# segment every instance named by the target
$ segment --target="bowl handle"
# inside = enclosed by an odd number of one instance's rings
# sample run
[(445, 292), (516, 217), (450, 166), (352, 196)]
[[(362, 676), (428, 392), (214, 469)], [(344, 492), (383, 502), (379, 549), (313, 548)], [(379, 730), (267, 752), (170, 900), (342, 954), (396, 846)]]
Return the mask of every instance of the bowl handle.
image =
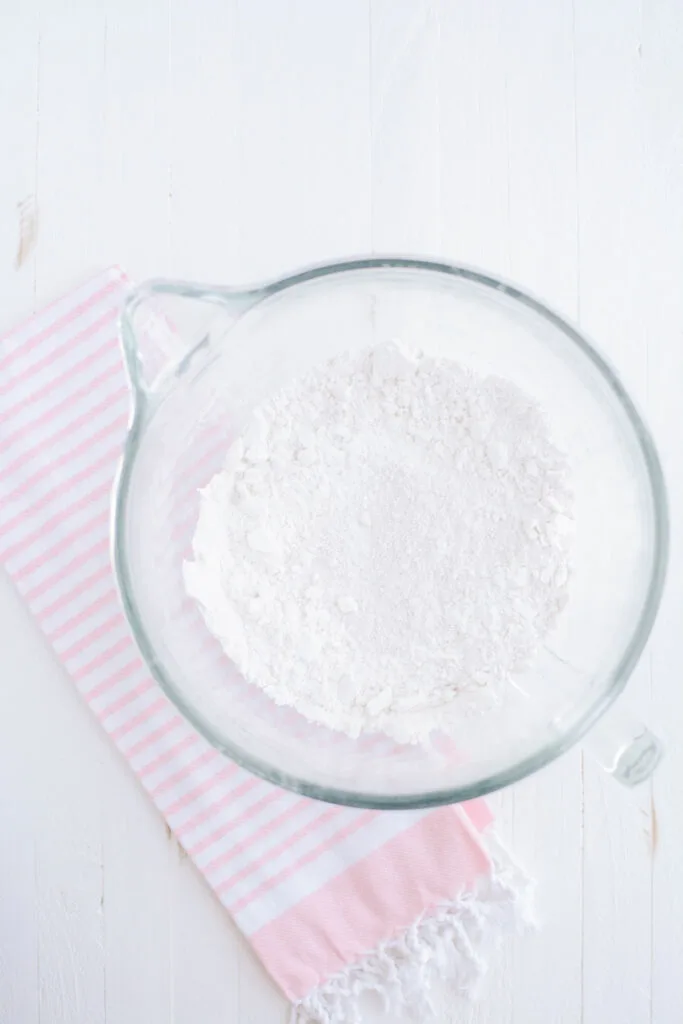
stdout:
[(609, 710), (589, 732), (584, 739), (584, 744), (605, 771), (626, 786), (634, 786), (650, 777), (659, 763), (663, 754), (663, 748), (660, 741), (645, 725), (634, 718), (624, 709), (617, 707)]
[(120, 331), (129, 376), (138, 401), (164, 394), (177, 376), (202, 361), (217, 336), (223, 336), (236, 320), (264, 296), (266, 289), (239, 290), (228, 288), (211, 288), (186, 282), (159, 279), (148, 281), (133, 289), (128, 295), (121, 314)]

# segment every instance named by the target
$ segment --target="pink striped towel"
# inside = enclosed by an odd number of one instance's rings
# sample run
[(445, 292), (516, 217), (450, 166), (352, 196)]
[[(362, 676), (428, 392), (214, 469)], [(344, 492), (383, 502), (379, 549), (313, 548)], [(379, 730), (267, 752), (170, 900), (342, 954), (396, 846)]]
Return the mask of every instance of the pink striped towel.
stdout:
[(270, 786), (229, 762), (204, 741), (165, 698), (137, 652), (119, 604), (109, 556), (110, 490), (127, 427), (130, 399), (117, 338), (117, 317), (128, 284), (120, 270), (104, 272), (0, 340), (0, 558), (79, 690), (193, 860), (244, 933), (277, 983), (293, 1002), (296, 1022), (347, 1022), (359, 1019), (358, 994), (368, 988), (377, 990), (396, 1008), (416, 1004), (424, 1021), (428, 1018), (430, 975), (451, 976), (460, 988), (468, 989), (482, 970), (482, 946), (508, 922), (519, 920), (523, 880), (506, 854), (481, 835), (491, 818), (484, 802), (423, 812), (374, 812), (325, 805)]

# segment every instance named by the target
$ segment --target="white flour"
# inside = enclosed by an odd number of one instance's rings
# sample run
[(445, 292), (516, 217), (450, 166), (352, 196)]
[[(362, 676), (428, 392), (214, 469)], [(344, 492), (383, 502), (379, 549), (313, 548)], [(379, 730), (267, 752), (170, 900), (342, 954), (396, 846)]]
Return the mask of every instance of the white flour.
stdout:
[(478, 376), (451, 361), (411, 356), (392, 343), (326, 363), (256, 409), (242, 437), (229, 449), (224, 468), (203, 491), (191, 562), (184, 565), (187, 592), (200, 603), (208, 626), (247, 679), (262, 688), (276, 703), (292, 706), (309, 719), (353, 735), (379, 730), (401, 741), (415, 742), (494, 701), (513, 675), (525, 669), (566, 602), (573, 518), (566, 460), (551, 442), (542, 409), (507, 379)]

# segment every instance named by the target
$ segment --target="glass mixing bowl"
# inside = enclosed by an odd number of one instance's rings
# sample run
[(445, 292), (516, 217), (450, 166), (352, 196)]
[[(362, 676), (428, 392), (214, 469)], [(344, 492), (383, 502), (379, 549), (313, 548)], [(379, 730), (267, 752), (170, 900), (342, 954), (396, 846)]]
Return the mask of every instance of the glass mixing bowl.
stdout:
[[(122, 336), (134, 397), (134, 413), (115, 496), (115, 564), (124, 606), (140, 649), (165, 692), (202, 735), (227, 756), (271, 782), (328, 801), (377, 808), (414, 807), (465, 800), (498, 789), (533, 772), (565, 751), (593, 726), (623, 688), (648, 638), (660, 599), (667, 555), (667, 511), (661, 468), (650, 435), (612, 368), (577, 329), (526, 293), (487, 274), (459, 266), (403, 258), (365, 259), (326, 265), (246, 290), (164, 281), (148, 282), (131, 293), (122, 317)], [(200, 489), (221, 466), (226, 450), (255, 405), (312, 366), (349, 349), (366, 348), (396, 336), (430, 354), (450, 357), (480, 372), (507, 376), (546, 407), (555, 441), (569, 454), (573, 472), (577, 529), (569, 604), (530, 670), (516, 679), (499, 708), (463, 720), (457, 732), (422, 746), (398, 744), (376, 734), (353, 739), (308, 722), (292, 709), (275, 706), (258, 688), (244, 681), (205, 626), (202, 614), (183, 589), (182, 564), (190, 556)], [(621, 718), (595, 734), (599, 760), (622, 781), (633, 783), (649, 774), (659, 757), (659, 744), (645, 728)]]

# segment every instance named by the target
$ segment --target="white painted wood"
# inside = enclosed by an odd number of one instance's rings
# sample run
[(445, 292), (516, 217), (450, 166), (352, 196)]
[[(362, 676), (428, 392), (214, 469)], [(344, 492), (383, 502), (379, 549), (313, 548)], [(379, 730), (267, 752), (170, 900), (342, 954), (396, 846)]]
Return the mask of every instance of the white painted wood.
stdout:
[[(116, 0), (106, 6), (101, 47), (104, 82), (104, 104), (101, 114), (103, 133), (101, 231), (95, 231), (98, 264), (119, 263), (133, 276), (149, 275), (152, 264), (159, 264), (155, 274), (170, 273), (171, 133), (175, 115), (171, 102), (169, 75), (171, 59), (169, 49), (170, 13), (168, 0), (148, 0), (141, 5), (132, 0)], [(186, 160), (200, 160), (199, 154), (187, 152)]]
[[(101, 793), (103, 878), (101, 911), (104, 924), (104, 951), (106, 968), (105, 1017), (107, 1024), (127, 1024), (131, 1020), (173, 1022), (173, 990), (169, 980), (173, 975), (174, 903), (179, 873), (176, 850), (161, 819), (150, 813), (142, 793), (138, 791), (129, 769), (115, 756), (102, 772)], [(154, 860), (147, 861), (147, 850), (155, 849)], [(131, 789), (135, 790), (135, 799), (131, 800)]]
[[(647, 412), (667, 466), (675, 524), (683, 507), (679, 390), (683, 374), (683, 63), (683, 10), (677, 0), (519, 0), (359, 0), (323, 4), (310, 0), (31, 0), (0, 4), (0, 330), (95, 270), (117, 261), (136, 277), (167, 274), (238, 283), (278, 273), (299, 264), (373, 249), (423, 252), (482, 265), (520, 281), (581, 322), (602, 344)], [(91, 719), (6, 581), (0, 580), (3, 695), (0, 740), (0, 1024), (285, 1024), (287, 1005), (156, 815), (130, 773)], [(627, 794), (576, 750), (537, 776), (493, 798), (501, 830), (539, 881), (540, 933), (504, 948), (477, 1005), (444, 1007), (443, 1020), (468, 1024), (681, 1024), (683, 915), (682, 687), (679, 636), (683, 614), (683, 549), (675, 532), (669, 586), (655, 635), (630, 687), (629, 702), (663, 731), (669, 752), (652, 786)], [(40, 217), (36, 251), (18, 268), (19, 202), (35, 196)]]
[[(577, 139), (579, 283), (579, 315), (586, 330), (600, 341), (645, 411), (649, 412), (648, 365), (650, 346), (647, 328), (649, 301), (638, 288), (643, 264), (649, 257), (635, 241), (641, 238), (647, 188), (643, 172), (643, 129), (640, 56), (641, 10), (640, 0), (626, 0), (620, 10), (620, 31), (616, 33), (606, 7), (581, 0), (575, 8), (576, 117), (581, 129)], [(602, 1024), (616, 1004), (628, 1007), (630, 1024), (643, 1024), (651, 1019), (652, 856), (651, 787), (648, 783), (632, 793), (618, 792), (591, 759), (586, 757), (584, 777), (583, 936), (583, 972), (584, 1024)], [(650, 718), (651, 674), (649, 653), (635, 671), (626, 700), (635, 711)], [(619, 168), (619, 186), (614, 188), (615, 168)], [(609, 134), (603, 130), (609, 120)]]
[[(3, 825), (0, 835), (0, 906), (2, 910), (2, 925), (0, 929), (0, 952), (1, 1004), (7, 1019), (21, 1021), (27, 1024), (39, 1024), (38, 924), (37, 919), (35, 866), (35, 824), (28, 820), (29, 813), (23, 793), (12, 796), (3, 785), (0, 807)], [(5, 779), (6, 758), (0, 761)]]
[(22, 7), (21, 16), (13, 18), (11, 25), (7, 10), (0, 10), (0, 102), (4, 138), (1, 144), (0, 171), (2, 186), (0, 193), (0, 297), (2, 304), (0, 315), (0, 329), (33, 311), (35, 284), (35, 252), (27, 257), (21, 267), (17, 266), (20, 236), (20, 204), (35, 201), (37, 182), (38, 96), (40, 44), (37, 4), (29, 1)]
[[(321, 4), (316, 0), (292, 0), (286, 4), (267, 0), (251, 0), (238, 6), (238, 31), (240, 103), (238, 133), (240, 155), (239, 188), (239, 252), (241, 280), (267, 277), (302, 263), (322, 261), (350, 253), (366, 251), (370, 244), (371, 190), (370, 176), (369, 13), (367, 0), (348, 0), (344, 3)], [(220, 250), (224, 242), (219, 238), (212, 244)]]
[(397, 4), (389, 0), (370, 0), (371, 243), (374, 250), (380, 252), (409, 252), (428, 255), (440, 252), (442, 219), (440, 170), (439, 43), (440, 18), (437, 7), (426, 0), (413, 4)]
[(679, 57), (683, 28), (683, 12), (678, 4), (648, 4), (642, 16), (640, 93), (643, 115), (644, 212), (642, 234), (642, 298), (645, 315), (643, 329), (648, 341), (648, 402), (652, 427), (656, 434), (667, 474), (674, 529), (667, 592), (650, 648), (651, 654), (653, 720), (668, 743), (667, 765), (654, 780), (652, 810), (656, 823), (652, 875), (652, 1019), (659, 1024), (675, 1024), (683, 1014), (683, 976), (674, 968), (683, 942), (683, 892), (679, 883), (683, 829), (681, 782), (683, 775), (683, 748), (679, 739), (683, 725), (680, 660), (680, 631), (683, 618), (683, 552), (680, 527), (683, 502), (679, 386), (683, 376), (683, 293), (674, 283), (683, 270), (683, 179), (680, 172), (683, 160), (683, 134), (680, 115), (672, 115), (672, 105), (683, 90), (683, 68)]

